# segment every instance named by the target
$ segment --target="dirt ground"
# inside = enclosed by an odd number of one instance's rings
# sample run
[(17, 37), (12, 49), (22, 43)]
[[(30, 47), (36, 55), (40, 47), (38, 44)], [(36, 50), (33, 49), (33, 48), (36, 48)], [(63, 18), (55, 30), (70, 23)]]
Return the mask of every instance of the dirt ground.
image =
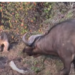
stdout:
[[(10, 50), (9, 52), (5, 53), (1, 52), (3, 53), (0, 53), (0, 75), (22, 75), (22, 74), (19, 73), (11, 69), (9, 65), (9, 62), (13, 60), (17, 66), (18, 68), (23, 69), (28, 71), (29, 72), (23, 75), (27, 75), (56, 75), (57, 74), (59, 70), (63, 68), (63, 64), (62, 63), (59, 59), (58, 57), (52, 56), (40, 56), (36, 58), (35, 58), (31, 56), (27, 56), (27, 55), (22, 53), (22, 51), (25, 46), (23, 42), (19, 42), (21, 43), (13, 44), (14, 45)], [(71, 70), (70, 75), (75, 75), (74, 69), (73, 68), (73, 64)]]

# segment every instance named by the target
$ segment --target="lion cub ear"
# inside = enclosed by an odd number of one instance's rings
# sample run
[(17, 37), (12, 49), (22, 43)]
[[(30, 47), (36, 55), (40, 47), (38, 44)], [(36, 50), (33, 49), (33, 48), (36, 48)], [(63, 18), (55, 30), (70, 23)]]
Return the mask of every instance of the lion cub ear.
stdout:
[(0, 38), (2, 40), (8, 40), (7, 34), (4, 32), (2, 32)]

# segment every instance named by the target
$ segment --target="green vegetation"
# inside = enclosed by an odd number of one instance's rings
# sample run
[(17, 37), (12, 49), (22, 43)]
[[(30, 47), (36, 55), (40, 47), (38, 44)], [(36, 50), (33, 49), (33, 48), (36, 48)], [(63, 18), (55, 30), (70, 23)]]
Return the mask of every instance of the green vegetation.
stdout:
[[(52, 7), (54, 3), (50, 3), (46, 2), (45, 3), (39, 2), (41, 3), (33, 2), (1, 2), (0, 5), (0, 10), (2, 18), (1, 17), (2, 27), (5, 29), (10, 29), (8, 30), (13, 29), (15, 30), (16, 28), (16, 32), (22, 34), (23, 34), (28, 31), (31, 31), (31, 24), (33, 27), (37, 27), (36, 23), (37, 25), (38, 23), (38, 28), (36, 29), (39, 29), (40, 25), (39, 24), (43, 21), (39, 18), (42, 17), (43, 20), (47, 19), (46, 18), (50, 18), (52, 16), (48, 14), (51, 13)], [(38, 21), (41, 20), (41, 22)], [(43, 19), (44, 16), (45, 18)]]
[[(30, 31), (30, 32), (34, 31), (43, 32), (42, 29), (42, 23), (46, 20), (50, 19), (49, 23), (51, 21), (52, 21), (53, 18), (57, 18), (55, 21), (52, 22), (56, 22), (57, 19), (60, 20), (64, 19), (62, 20), (64, 20), (65, 17), (69, 17), (67, 18), (73, 17), (73, 12), (71, 11), (73, 4), (74, 3), (65, 3), (67, 2), (62, 3), (48, 2), (0, 2), (0, 9), (1, 17), (0, 15), (1, 19), (0, 17), (1, 23), (0, 30), (4, 29), (11, 30), (9, 29), (16, 30), (16, 33), (24, 34), (26, 32)], [(70, 11), (70, 12), (67, 11), (71, 10)]]

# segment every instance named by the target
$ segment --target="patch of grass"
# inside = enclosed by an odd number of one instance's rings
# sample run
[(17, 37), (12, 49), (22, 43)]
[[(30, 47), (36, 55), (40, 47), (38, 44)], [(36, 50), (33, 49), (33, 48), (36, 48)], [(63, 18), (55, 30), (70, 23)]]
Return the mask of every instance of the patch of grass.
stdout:
[(63, 68), (63, 62), (62, 64), (61, 59), (60, 61), (59, 59), (55, 61), (55, 63), (57, 67), (58, 71), (59, 70)]
[(44, 68), (43, 58), (39, 57), (38, 58), (34, 58), (33, 56), (29, 57), (25, 57), (25, 60), (24, 58), (23, 63), (28, 64), (31, 69), (32, 70), (37, 73), (41, 72)]

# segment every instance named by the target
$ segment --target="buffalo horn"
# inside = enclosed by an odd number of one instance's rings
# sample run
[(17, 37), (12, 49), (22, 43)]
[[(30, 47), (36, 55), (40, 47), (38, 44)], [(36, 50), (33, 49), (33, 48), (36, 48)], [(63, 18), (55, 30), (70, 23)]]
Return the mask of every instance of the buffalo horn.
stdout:
[(33, 42), (34, 42), (36, 38), (42, 36), (42, 34), (39, 34), (30, 36), (28, 40), (26, 40), (26, 37), (27, 33), (23, 35), (22, 39), (27, 46), (31, 46)]

